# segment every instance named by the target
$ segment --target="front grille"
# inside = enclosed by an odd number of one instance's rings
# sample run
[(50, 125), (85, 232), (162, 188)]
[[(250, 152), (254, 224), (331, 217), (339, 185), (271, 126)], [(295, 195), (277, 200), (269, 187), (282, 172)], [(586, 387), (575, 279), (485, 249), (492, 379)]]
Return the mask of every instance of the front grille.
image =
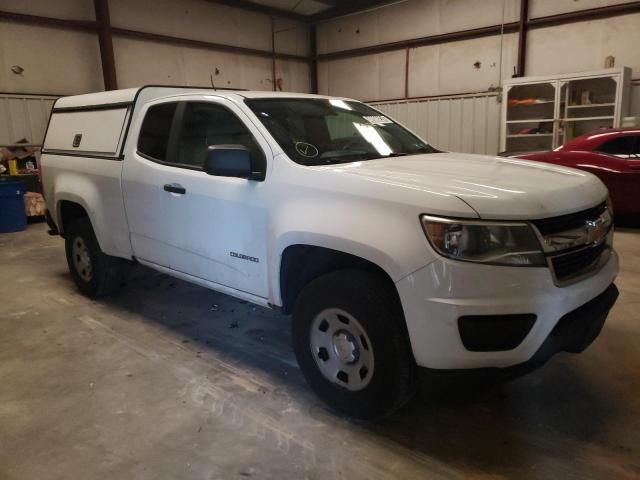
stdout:
[(606, 248), (608, 247), (605, 241), (600, 244), (595, 246), (584, 248), (568, 253), (550, 257), (556, 277), (559, 281), (565, 281), (569, 279), (580, 275), (587, 272), (598, 260)]
[(575, 213), (554, 217), (535, 220), (531, 221), (540, 234), (543, 249), (553, 269), (556, 281), (564, 283), (585, 275), (597, 269), (604, 251), (611, 248), (609, 234), (612, 227), (612, 218), (607, 209), (607, 203), (603, 202), (595, 207)]
[(607, 209), (606, 202), (605, 202), (593, 208), (570, 214), (550, 218), (535, 220), (532, 221), (542, 235), (566, 231), (584, 226), (587, 221), (596, 219)]

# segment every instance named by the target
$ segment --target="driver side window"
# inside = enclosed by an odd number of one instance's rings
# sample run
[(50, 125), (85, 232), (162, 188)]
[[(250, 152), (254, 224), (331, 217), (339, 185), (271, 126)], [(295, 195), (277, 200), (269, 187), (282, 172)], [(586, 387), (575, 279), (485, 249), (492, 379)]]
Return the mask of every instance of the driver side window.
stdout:
[(210, 146), (227, 145), (242, 145), (248, 149), (253, 162), (264, 162), (264, 154), (245, 124), (234, 114), (226, 108), (215, 104), (203, 102), (186, 102), (182, 122), (176, 141), (176, 163), (191, 167), (203, 167)]
[(640, 141), (639, 143), (640, 136), (635, 136), (629, 135), (627, 136), (622, 136), (605, 142), (597, 148), (597, 151), (611, 155), (620, 156), (638, 155), (640, 152)]

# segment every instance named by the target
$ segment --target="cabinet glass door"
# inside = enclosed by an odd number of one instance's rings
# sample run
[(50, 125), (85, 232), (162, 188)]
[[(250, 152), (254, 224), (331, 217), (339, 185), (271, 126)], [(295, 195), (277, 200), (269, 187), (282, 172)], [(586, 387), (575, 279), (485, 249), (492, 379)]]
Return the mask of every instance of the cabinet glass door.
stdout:
[(578, 136), (605, 128), (612, 128), (614, 125), (617, 87), (617, 82), (614, 76), (573, 80), (566, 82), (562, 87), (561, 96), (563, 103), (560, 110), (561, 122), (563, 126), (564, 136), (560, 144)]
[(549, 150), (553, 148), (556, 88), (554, 81), (532, 84), (512, 86), (507, 94), (506, 119), (506, 150), (513, 153), (540, 150)]

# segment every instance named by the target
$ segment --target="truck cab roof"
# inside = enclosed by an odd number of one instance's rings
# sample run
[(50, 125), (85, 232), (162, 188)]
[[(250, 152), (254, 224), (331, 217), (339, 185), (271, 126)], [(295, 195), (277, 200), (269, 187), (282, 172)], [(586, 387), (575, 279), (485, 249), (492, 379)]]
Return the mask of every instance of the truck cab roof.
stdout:
[(333, 97), (319, 95), (283, 92), (259, 91), (253, 91), (234, 89), (224, 89), (209, 87), (185, 87), (148, 85), (140, 87), (79, 95), (59, 98), (55, 104), (54, 109), (59, 111), (66, 110), (96, 109), (101, 107), (122, 106), (135, 103), (142, 94), (145, 102), (156, 99), (175, 95), (194, 94), (213, 94), (234, 99), (245, 98), (312, 98), (329, 99)]

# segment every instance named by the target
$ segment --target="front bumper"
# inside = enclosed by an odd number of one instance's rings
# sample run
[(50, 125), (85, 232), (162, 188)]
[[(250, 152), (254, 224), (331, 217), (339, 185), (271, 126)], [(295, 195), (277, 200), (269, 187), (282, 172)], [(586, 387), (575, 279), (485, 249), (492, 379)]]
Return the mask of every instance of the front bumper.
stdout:
[(563, 351), (574, 353), (582, 353), (597, 337), (601, 331), (609, 312), (617, 300), (619, 293), (615, 284), (611, 284), (604, 292), (580, 307), (564, 315), (558, 322), (550, 334), (532, 358), (535, 363), (543, 363), (556, 353)]
[[(397, 286), (405, 315), (414, 357), (418, 366), (437, 369), (503, 368), (530, 362), (539, 362), (560, 350), (581, 351), (596, 338), (609, 310), (617, 297), (617, 291), (613, 285), (618, 269), (618, 258), (614, 251), (608, 261), (598, 272), (576, 283), (562, 287), (555, 286), (550, 270), (546, 268), (504, 267), (468, 264), (440, 259), (399, 281)], [(465, 347), (460, 334), (459, 321), (461, 317), (482, 315), (487, 316), (505, 315), (520, 316), (524, 314), (536, 315), (535, 322), (521, 342), (512, 349), (497, 351), (472, 351)]]

